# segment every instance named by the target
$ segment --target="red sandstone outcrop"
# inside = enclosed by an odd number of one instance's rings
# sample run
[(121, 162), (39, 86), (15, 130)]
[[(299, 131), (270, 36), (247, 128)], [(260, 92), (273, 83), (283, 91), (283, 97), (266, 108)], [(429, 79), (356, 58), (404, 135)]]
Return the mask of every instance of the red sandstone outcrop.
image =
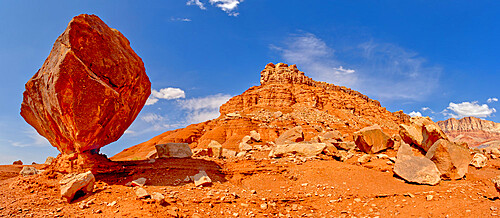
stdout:
[(58, 37), (48, 57), (41, 68), (26, 84), (26, 89), (21, 107), (21, 116), (63, 154), (78, 153), (90, 150), (98, 149), (118, 139), (130, 125), (143, 107), (150, 93), (150, 82), (141, 59), (132, 49), (128, 40), (117, 30), (109, 27), (95, 15), (82, 14), (73, 18), (68, 25), (67, 29)]
[(500, 123), (496, 123), (492, 121), (489, 121), (474, 117), (465, 117), (458, 120), (454, 118), (449, 119), (444, 121), (438, 121), (437, 123), (441, 128), (448, 136), (451, 140), (456, 142), (463, 143), (467, 143), (471, 147), (476, 147), (480, 145), (491, 143), (500, 144)]
[(357, 92), (347, 88), (313, 80), (307, 76), (294, 65), (289, 66), (282, 63), (275, 65), (271, 63), (267, 65), (261, 73), (261, 85), (252, 87), (240, 95), (234, 97), (220, 107), (220, 117), (206, 122), (191, 125), (185, 128), (166, 132), (148, 141), (126, 149), (110, 159), (117, 160), (128, 160), (135, 157), (142, 158), (155, 149), (153, 145), (171, 142), (180, 143), (189, 143), (191, 148), (206, 148), (213, 139), (222, 144), (223, 148), (235, 151), (239, 150), (239, 145), (243, 138), (248, 135), (254, 130), (260, 134), (260, 144), (272, 143), (286, 131), (298, 126), (302, 128), (304, 141), (314, 141), (314, 138), (325, 132), (335, 130), (339, 132), (344, 141), (354, 141), (354, 132), (363, 128), (377, 124), (389, 135), (397, 133), (399, 124), (408, 123), (410, 117), (400, 111), (392, 113), (381, 107), (379, 102)]

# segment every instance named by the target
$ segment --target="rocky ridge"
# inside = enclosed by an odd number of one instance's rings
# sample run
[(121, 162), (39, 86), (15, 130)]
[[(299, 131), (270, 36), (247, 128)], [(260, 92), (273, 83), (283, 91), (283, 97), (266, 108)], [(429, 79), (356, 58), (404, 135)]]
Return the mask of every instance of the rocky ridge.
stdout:
[(465, 117), (458, 120), (454, 118), (449, 119), (444, 121), (438, 121), (437, 123), (440, 127), (448, 136), (453, 141), (459, 142), (466, 143), (471, 147), (476, 147), (482, 145), (490, 145), (488, 144), (500, 145), (500, 123), (496, 123), (492, 121), (484, 120), (479, 118), (473, 117)]
[(173, 143), (188, 143), (191, 148), (205, 148), (213, 141), (219, 142), (224, 148), (238, 151), (240, 143), (244, 137), (254, 130), (261, 135), (262, 144), (272, 143), (287, 130), (299, 126), (303, 127), (304, 141), (310, 141), (320, 133), (331, 130), (339, 131), (346, 141), (354, 141), (354, 133), (359, 130), (376, 124), (390, 136), (398, 132), (399, 124), (409, 123), (409, 117), (401, 111), (391, 113), (377, 102), (358, 92), (341, 86), (315, 81), (308, 77), (294, 65), (289, 66), (283, 63), (275, 64), (269, 63), (261, 73), (261, 85), (252, 87), (240, 95), (234, 97), (220, 107), (220, 116), (213, 120), (191, 125), (185, 128), (169, 131), (159, 135), (150, 140), (127, 149), (111, 158), (116, 160), (145, 159), (148, 153), (154, 151), (156, 144)]

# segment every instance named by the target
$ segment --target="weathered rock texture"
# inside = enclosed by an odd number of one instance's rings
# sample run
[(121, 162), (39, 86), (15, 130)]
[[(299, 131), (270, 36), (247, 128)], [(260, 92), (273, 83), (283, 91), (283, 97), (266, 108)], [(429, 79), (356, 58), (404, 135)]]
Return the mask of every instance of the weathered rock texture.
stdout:
[(426, 117), (412, 117), (410, 120), (412, 124), (401, 124), (400, 127), (399, 133), (403, 141), (411, 145), (414, 145), (424, 150), (424, 151), (428, 151), (433, 144), (440, 139), (448, 140), (448, 139), (444, 132), (440, 129), (438, 125), (431, 120), (430, 118)]
[(92, 193), (94, 187), (95, 179), (94, 175), (89, 171), (88, 172), (79, 174), (68, 174), (59, 182), (60, 184), (60, 190), (61, 196), (65, 198), (68, 202), (72, 201), (74, 199), (75, 195), (78, 191), (81, 191), (86, 194), (91, 193)]
[(468, 149), (457, 144), (443, 139), (440, 139), (434, 143), (428, 151), (426, 157), (433, 161), (435, 163), (441, 174), (441, 177), (445, 179), (459, 179), (463, 178), (468, 171), (468, 166), (472, 158)]
[(132, 49), (128, 40), (118, 31), (109, 27), (96, 16), (83, 14), (73, 18), (64, 32), (59, 36), (54, 45), (51, 52), (41, 68), (26, 84), (21, 110), (21, 116), (62, 153), (79, 153), (89, 150), (98, 149), (118, 139), (130, 125), (143, 107), (150, 93), (150, 82), (145, 72), (144, 64), (141, 59)]
[(492, 121), (489, 121), (474, 117), (465, 117), (458, 120), (454, 118), (449, 119), (444, 121), (438, 121), (437, 123), (450, 139), (455, 142), (462, 143), (467, 143), (469, 147), (476, 147), (485, 144), (500, 144), (500, 123), (496, 123)]
[(302, 128), (304, 141), (310, 141), (323, 132), (337, 130), (345, 141), (354, 141), (353, 133), (363, 128), (377, 124), (389, 135), (397, 133), (399, 124), (409, 123), (409, 116), (401, 112), (392, 113), (381, 107), (379, 102), (348, 88), (322, 82), (315, 81), (308, 77), (294, 65), (289, 66), (282, 63), (275, 65), (271, 63), (267, 65), (261, 73), (261, 85), (252, 87), (240, 95), (234, 97), (220, 107), (220, 116), (216, 119), (201, 123), (191, 125), (185, 128), (166, 132), (148, 141), (125, 150), (111, 158), (115, 160), (128, 160), (137, 155), (145, 156), (154, 149), (154, 145), (169, 142), (176, 142), (189, 143), (192, 148), (205, 148), (213, 140), (220, 142), (224, 149), (239, 150), (239, 145), (243, 138), (255, 129), (260, 135), (260, 140), (262, 144), (275, 142), (286, 131), (298, 126)]
[(397, 158), (394, 167), (394, 173), (405, 180), (412, 183), (434, 185), (438, 184), (440, 181), (440, 173), (438, 169), (434, 163), (430, 160), (428, 158), (415, 156), (409, 145), (403, 142), (399, 149), (397, 154)]
[(394, 146), (394, 141), (386, 134), (382, 130), (377, 124), (373, 126), (364, 128), (359, 131), (355, 133), (355, 142), (358, 148), (362, 151), (366, 153), (377, 153), (381, 151), (385, 150)]

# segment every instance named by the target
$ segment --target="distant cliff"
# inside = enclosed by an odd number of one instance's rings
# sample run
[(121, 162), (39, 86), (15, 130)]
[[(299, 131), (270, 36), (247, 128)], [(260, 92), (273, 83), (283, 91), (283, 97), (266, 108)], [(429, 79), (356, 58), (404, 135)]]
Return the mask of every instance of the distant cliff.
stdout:
[(471, 147), (479, 146), (488, 142), (495, 141), (500, 141), (500, 123), (496, 123), (492, 121), (484, 120), (479, 118), (473, 117), (466, 117), (458, 120), (454, 118), (449, 119), (444, 121), (438, 121), (437, 123), (440, 127), (453, 141), (466, 142)]

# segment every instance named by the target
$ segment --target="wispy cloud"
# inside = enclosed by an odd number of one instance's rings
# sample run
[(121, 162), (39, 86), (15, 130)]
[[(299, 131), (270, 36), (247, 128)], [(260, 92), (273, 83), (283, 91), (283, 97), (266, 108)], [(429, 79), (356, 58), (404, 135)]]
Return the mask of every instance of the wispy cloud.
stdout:
[(174, 21), (188, 22), (193, 21), (191, 19), (187, 18), (175, 18), (173, 17), (169, 20)]
[(216, 118), (220, 115), (219, 111), (219, 107), (230, 99), (232, 96), (225, 94), (217, 94), (213, 95), (199, 98), (188, 99), (184, 100), (178, 100), (178, 105), (183, 109), (187, 110), (188, 114), (187, 122), (190, 124), (195, 123), (203, 122), (208, 120)]
[(284, 60), (290, 64), (296, 64), (301, 69), (314, 79), (347, 86), (351, 86), (355, 84), (358, 76), (355, 74), (355, 70), (350, 69), (346, 69), (342, 66), (340, 61), (335, 56), (335, 50), (327, 45), (323, 40), (310, 33), (306, 33), (302, 34), (294, 34), (285, 39), (281, 46), (271, 45), (271, 49), (279, 52)]
[(489, 103), (498, 102), (498, 98), (489, 98), (487, 101), (487, 103)]
[[(337, 50), (331, 45), (327, 45), (325, 41), (310, 33), (292, 34), (284, 40), (280, 46), (271, 45), (272, 49), (278, 51), (283, 59), (290, 64), (295, 64), (309, 75), (315, 79), (353, 88), (382, 100), (423, 100), (431, 94), (437, 88), (442, 69), (435, 66), (428, 66), (427, 61), (416, 53), (390, 43), (377, 43), (372, 41), (361, 43), (348, 50)], [(345, 62), (336, 56), (340, 54), (344, 56), (354, 57), (351, 64)]]
[(186, 5), (190, 5), (188, 6), (194, 5), (198, 6), (201, 10), (206, 10), (206, 8), (203, 3), (198, 0), (188, 0), (186, 3)]
[(482, 118), (489, 117), (494, 113), (496, 112), (496, 108), (491, 108), (486, 104), (479, 105), (477, 101), (473, 101), (475, 102), (468, 102), (456, 103), (450, 102), (448, 107), (440, 113), (448, 117), (455, 118), (460, 118), (472, 116), (473, 117), (478, 117)]
[(35, 129), (31, 128), (30, 129), (24, 130), (23, 135), (28, 137), (23, 140), (16, 141), (10, 140), (9, 139), (9, 143), (16, 147), (44, 147), (51, 146), (47, 139), (37, 133)]
[(152, 105), (156, 103), (161, 99), (170, 100), (174, 99), (185, 98), (185, 93), (182, 89), (169, 87), (167, 88), (163, 88), (158, 91), (159, 90), (152, 89), (151, 94), (147, 100), (145, 105)]

